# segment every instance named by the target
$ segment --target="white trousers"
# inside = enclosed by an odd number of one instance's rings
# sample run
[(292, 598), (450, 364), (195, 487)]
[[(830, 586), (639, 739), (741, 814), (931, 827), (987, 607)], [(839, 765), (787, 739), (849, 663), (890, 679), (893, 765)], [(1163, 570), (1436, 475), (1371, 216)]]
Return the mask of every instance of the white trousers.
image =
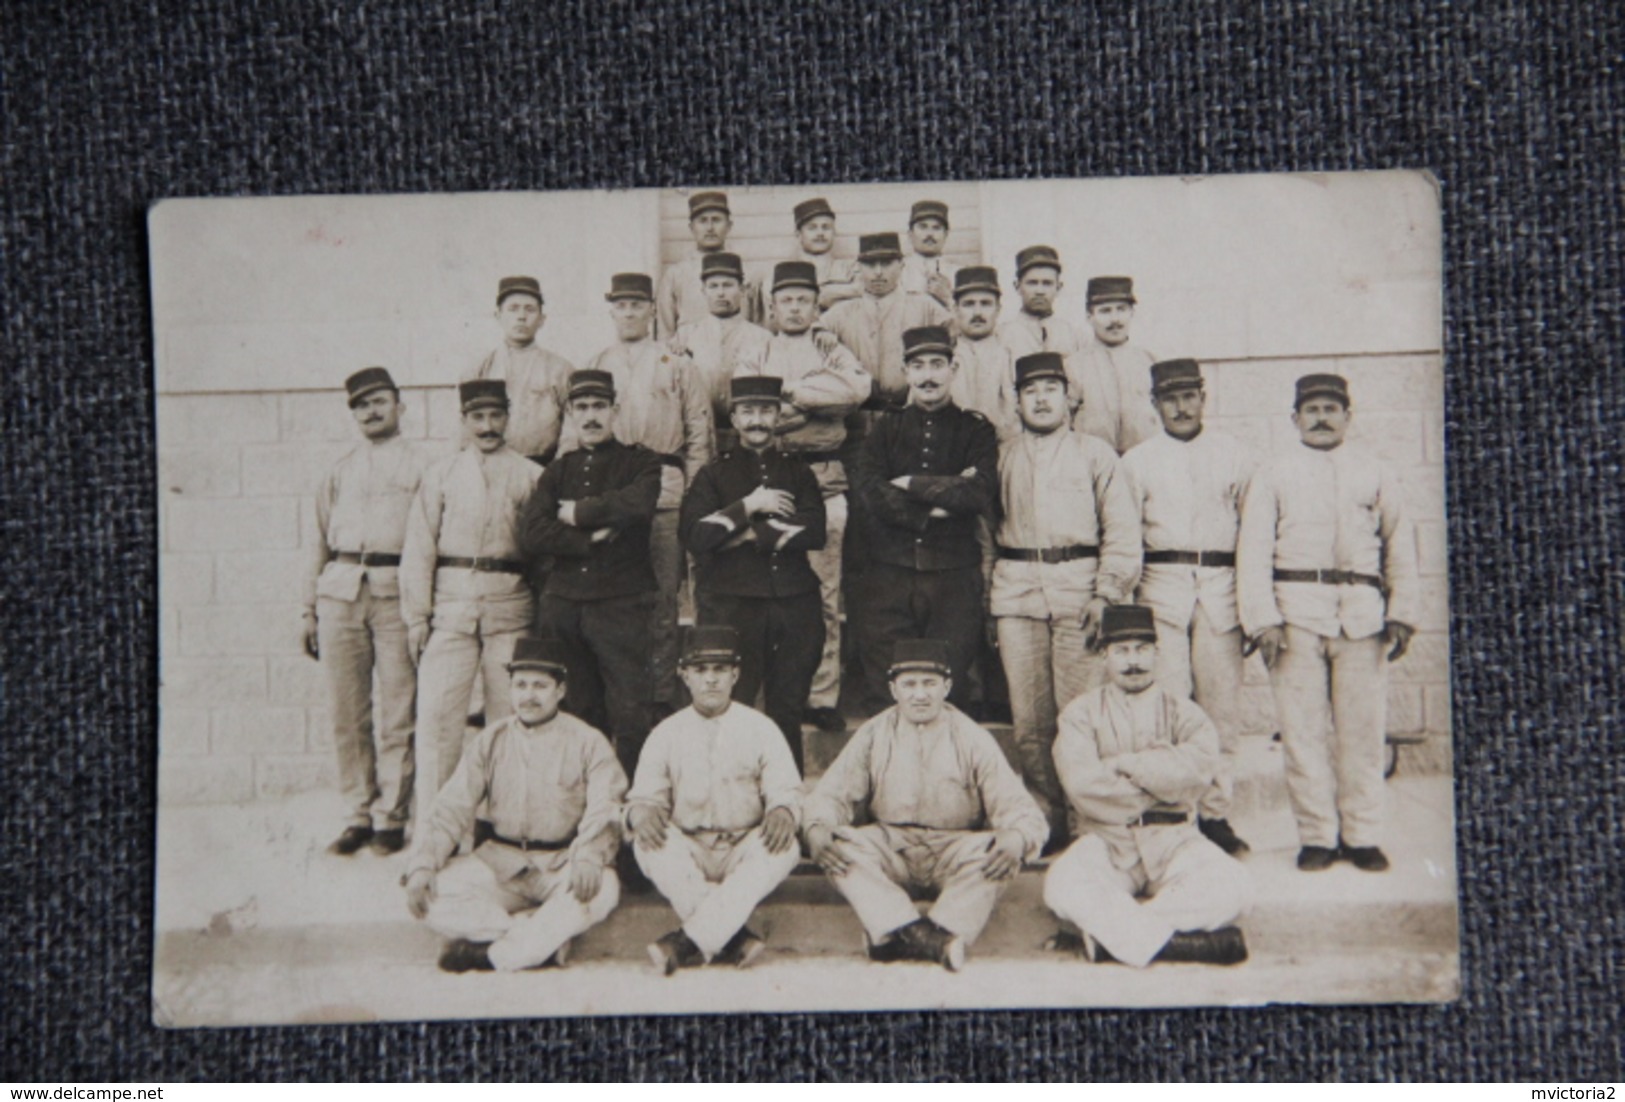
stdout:
[(968, 947), (980, 935), (1009, 881), (991, 881), (980, 872), (993, 844), (994, 834), (988, 831), (960, 831), (872, 824), (835, 829), (834, 834), (850, 857), (852, 866), (843, 874), (830, 879), (854, 909), (872, 944), (880, 944), (898, 929), (917, 920), (921, 915), (907, 889), (937, 891), (937, 898), (926, 914), (933, 922), (960, 937)]
[(1189, 623), (1181, 628), (1157, 618), (1157, 680), (1160, 686), (1176, 696), (1194, 699), (1213, 722), (1219, 734), (1223, 754), (1214, 782), (1200, 802), (1199, 813), (1203, 819), (1227, 819), (1232, 801), (1235, 758), (1239, 751), (1240, 727), (1240, 690), (1244, 679), (1243, 637), (1239, 626), (1227, 632), (1216, 632), (1204, 607), (1198, 604)]
[(489, 957), (499, 971), (514, 971), (543, 964), (564, 943), (602, 921), (617, 905), (621, 889), (613, 868), (605, 868), (598, 893), (588, 903), (580, 902), (570, 891), (570, 860), (568, 851), (536, 851), (525, 855), (530, 869), (503, 883), (489, 865), (475, 856), (456, 857), (436, 876), (436, 896), (425, 919), (428, 925), (442, 935), (490, 943)]
[(843, 546), (848, 514), (847, 498), (844, 493), (823, 499), (826, 512), (826, 542), (823, 548), (808, 552), (809, 563), (819, 580), (825, 634), (822, 654), (810, 688), (807, 705), (814, 708), (836, 708), (839, 702), (841, 675), (841, 629), (840, 608)]
[(423, 652), (418, 669), (418, 717), (415, 746), (418, 792), (414, 810), (414, 828), (420, 828), (436, 796), (451, 776), (462, 756), (472, 692), (476, 675), (483, 681), (486, 723), (491, 724), (512, 714), (507, 664), (511, 659), (520, 631), (478, 635), (434, 629)]
[(769, 853), (759, 826), (743, 832), (688, 834), (669, 824), (664, 845), (655, 851), (634, 843), (634, 853), (640, 867), (675, 910), (687, 935), (709, 960), (717, 954), (749, 920), (757, 905), (791, 873), (800, 857), (800, 848), (793, 842), (780, 854)]

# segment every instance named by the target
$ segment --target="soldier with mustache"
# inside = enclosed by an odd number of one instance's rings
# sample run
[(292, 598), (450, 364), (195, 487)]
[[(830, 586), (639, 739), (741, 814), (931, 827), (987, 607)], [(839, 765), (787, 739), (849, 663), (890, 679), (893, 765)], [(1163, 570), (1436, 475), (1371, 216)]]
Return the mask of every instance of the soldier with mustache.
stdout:
[(910, 214), (909, 233), (912, 252), (905, 260), (900, 286), (905, 291), (914, 291), (926, 294), (945, 307), (952, 308), (954, 293), (954, 278), (960, 266), (942, 257), (949, 233), (949, 207), (941, 200), (922, 200), (913, 204)]
[(1089, 416), (1089, 422), (1121, 455), (1160, 432), (1158, 418), (1152, 413), (1146, 375), (1156, 356), (1132, 342), (1130, 328), (1137, 302), (1131, 277), (1102, 276), (1089, 279), (1086, 290), (1086, 308), (1093, 335), (1080, 348), (1079, 374), (1108, 381), (1116, 393), (1115, 408)]

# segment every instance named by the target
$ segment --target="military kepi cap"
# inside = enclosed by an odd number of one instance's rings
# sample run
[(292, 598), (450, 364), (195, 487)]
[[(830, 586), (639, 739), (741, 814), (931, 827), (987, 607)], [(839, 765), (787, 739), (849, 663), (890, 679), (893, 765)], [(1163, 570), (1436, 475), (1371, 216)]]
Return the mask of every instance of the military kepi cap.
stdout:
[(1204, 381), (1200, 366), (1195, 360), (1186, 358), (1157, 362), (1150, 367), (1152, 394), (1162, 394), (1178, 390), (1203, 387)]
[(1062, 354), (1052, 352), (1039, 352), (1020, 357), (1015, 364), (1015, 387), (1018, 393), (1027, 383), (1042, 379), (1058, 379), (1064, 384), (1068, 382)]
[(1057, 251), (1053, 247), (1046, 245), (1034, 245), (1019, 251), (1016, 258), (1016, 279), (1020, 280), (1029, 269), (1036, 267), (1050, 267), (1059, 272), (1062, 268)]
[(459, 397), (461, 410), (466, 413), (479, 408), (495, 408), (508, 409), (509, 401), (505, 381), (500, 379), (475, 379), (459, 383)]
[(689, 198), (689, 211), (691, 220), (701, 214), (710, 211), (720, 211), (726, 215), (731, 214), (726, 194), (720, 191), (702, 191), (692, 194)]
[(893, 678), (905, 672), (934, 672), (946, 677), (952, 676), (947, 642), (935, 639), (917, 639), (913, 640), (899, 640), (894, 647), (892, 661), (888, 670), (888, 676)]
[(616, 396), (613, 376), (607, 371), (592, 369), (582, 369), (571, 372), (568, 379), (568, 399), (573, 400), (579, 397), (600, 397), (613, 402)]
[(772, 289), (775, 293), (783, 288), (800, 287), (817, 291), (819, 287), (817, 272), (815, 265), (809, 262), (799, 261), (779, 262), (774, 269)]
[(1138, 640), (1155, 642), (1157, 637), (1153, 613), (1147, 605), (1109, 605), (1104, 611), (1102, 619), (1102, 639), (1107, 644), (1119, 641)]
[(915, 202), (912, 207), (909, 220), (910, 227), (922, 219), (933, 218), (941, 221), (946, 228), (949, 224), (949, 209), (947, 204), (939, 200), (932, 200), (928, 199)]
[(744, 278), (743, 262), (739, 256), (730, 252), (716, 252), (705, 254), (701, 260), (701, 282), (714, 276), (728, 276), (743, 282)]
[(680, 660), (682, 665), (692, 665), (709, 662), (724, 662), (737, 665), (741, 660), (738, 633), (733, 627), (724, 625), (700, 625), (692, 628), (688, 633)]
[(559, 639), (526, 636), (517, 640), (511, 659), (506, 667), (512, 673), (522, 670), (539, 670), (551, 673), (561, 678), (567, 676), (568, 669), (567, 650)]
[(651, 277), (643, 273), (617, 273), (612, 276), (610, 289), (604, 298), (611, 302), (623, 299), (640, 299), (652, 301), (654, 296), (654, 285)]
[(880, 233), (860, 236), (860, 247), (858, 259), (861, 262), (901, 259), (902, 253), (899, 235), (895, 233)]
[(795, 226), (798, 231), (804, 223), (816, 217), (826, 216), (834, 219), (835, 213), (826, 198), (818, 197), (801, 202), (793, 208)]
[(961, 295), (973, 292), (990, 292), (996, 295), (1001, 295), (995, 268), (986, 266), (972, 266), (959, 269), (956, 273), (953, 294), (956, 301)]
[(538, 280), (529, 276), (508, 276), (500, 280), (495, 304), (500, 307), (506, 298), (514, 294), (524, 294), (534, 297), (540, 305), (543, 301), (542, 291)]
[(780, 377), (768, 375), (735, 376), (730, 380), (729, 401), (731, 405), (749, 401), (771, 402), (776, 404), (781, 400), (783, 381)]
[(1311, 397), (1326, 396), (1336, 398), (1346, 406), (1352, 405), (1347, 381), (1342, 375), (1327, 373), (1304, 375), (1297, 380), (1294, 408), (1298, 407)]
[(386, 368), (371, 365), (350, 375), (346, 380), (347, 402), (352, 409), (363, 399), (377, 390), (388, 389), (398, 393), (398, 388)]
[(1102, 276), (1089, 279), (1086, 288), (1086, 307), (1109, 302), (1124, 302), (1134, 305), (1137, 301), (1134, 295), (1132, 278), (1121, 276)]
[(924, 326), (906, 330), (903, 334), (903, 357), (905, 362), (919, 356), (934, 353), (952, 357), (954, 350), (953, 338), (945, 326)]

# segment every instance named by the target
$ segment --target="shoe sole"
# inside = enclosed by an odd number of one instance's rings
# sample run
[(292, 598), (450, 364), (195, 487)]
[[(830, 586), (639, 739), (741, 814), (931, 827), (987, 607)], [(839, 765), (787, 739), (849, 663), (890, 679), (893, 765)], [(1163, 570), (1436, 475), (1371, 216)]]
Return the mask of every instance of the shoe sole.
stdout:
[(568, 967), (573, 947), (573, 941), (568, 939), (559, 946), (551, 958), (557, 968), (563, 969)]
[(766, 949), (765, 941), (752, 939), (745, 943), (740, 952), (740, 956), (736, 964), (737, 968), (741, 970), (749, 968), (762, 956)]
[(668, 955), (664, 949), (658, 944), (650, 944), (647, 948), (647, 953), (652, 963), (661, 974), (668, 977), (674, 974), (677, 969), (675, 958)]
[(956, 937), (951, 940), (944, 946), (942, 954), (942, 962), (948, 971), (957, 973), (963, 968), (965, 961), (965, 949), (963, 941)]

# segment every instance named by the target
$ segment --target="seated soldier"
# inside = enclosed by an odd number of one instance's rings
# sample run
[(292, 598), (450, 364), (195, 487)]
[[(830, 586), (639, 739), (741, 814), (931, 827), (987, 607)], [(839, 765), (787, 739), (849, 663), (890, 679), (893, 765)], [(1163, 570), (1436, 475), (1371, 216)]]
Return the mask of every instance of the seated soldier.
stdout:
[[(855, 910), (867, 933), (871, 960), (933, 960), (956, 972), (962, 967), (967, 946), (981, 933), (998, 899), (1023, 862), (1036, 856), (1048, 835), (1044, 816), (988, 732), (946, 702), (952, 685), (947, 644), (938, 640), (903, 640), (896, 645), (889, 673), (895, 704), (860, 727), (808, 799), (804, 815), (807, 848)], [(927, 918), (921, 916), (907, 889), (938, 892)], [(861, 825), (857, 815), (866, 807), (872, 821)]]
[(650, 957), (664, 974), (710, 962), (749, 967), (766, 947), (763, 939), (745, 925), (758, 903), (789, 875), (801, 855), (796, 842), (800, 778), (783, 735), (774, 721), (731, 697), (741, 664), (738, 634), (729, 626), (703, 626), (692, 629), (678, 669), (693, 702), (658, 725), (644, 744), (625, 816), (639, 866), (675, 909), (683, 925), (649, 946)]
[(1109, 683), (1080, 695), (1063, 711), (1053, 753), (1060, 781), (1085, 835), (1054, 862), (1045, 879), (1044, 902), (1061, 918), (1078, 926), (1084, 937), (1057, 935), (1054, 946), (1079, 950), (1095, 961), (1118, 961), (1140, 968), (1154, 961), (1235, 964), (1248, 958), (1242, 931), (1229, 924), (1243, 911), (1251, 894), (1246, 868), (1199, 832), (1195, 809), (1212, 783), (1220, 762), (1217, 731), (1197, 703), (1155, 685), (1156, 625), (1147, 606), (1121, 605), (1105, 609), (1103, 625)]
[[(561, 709), (568, 674), (562, 645), (551, 639), (522, 638), (508, 666), (515, 715), (487, 727), (471, 740), (449, 781), (435, 798), (409, 860), (405, 886), (410, 912), (450, 939), (438, 962), (445, 971), (492, 970), (513, 971), (550, 963), (566, 965), (570, 939), (602, 921), (619, 902), (619, 883), (610, 864), (619, 846), (618, 809), (627, 781), (605, 736)], [(460, 840), (476, 827), (476, 812), (485, 806), (473, 854), (452, 858)]]

